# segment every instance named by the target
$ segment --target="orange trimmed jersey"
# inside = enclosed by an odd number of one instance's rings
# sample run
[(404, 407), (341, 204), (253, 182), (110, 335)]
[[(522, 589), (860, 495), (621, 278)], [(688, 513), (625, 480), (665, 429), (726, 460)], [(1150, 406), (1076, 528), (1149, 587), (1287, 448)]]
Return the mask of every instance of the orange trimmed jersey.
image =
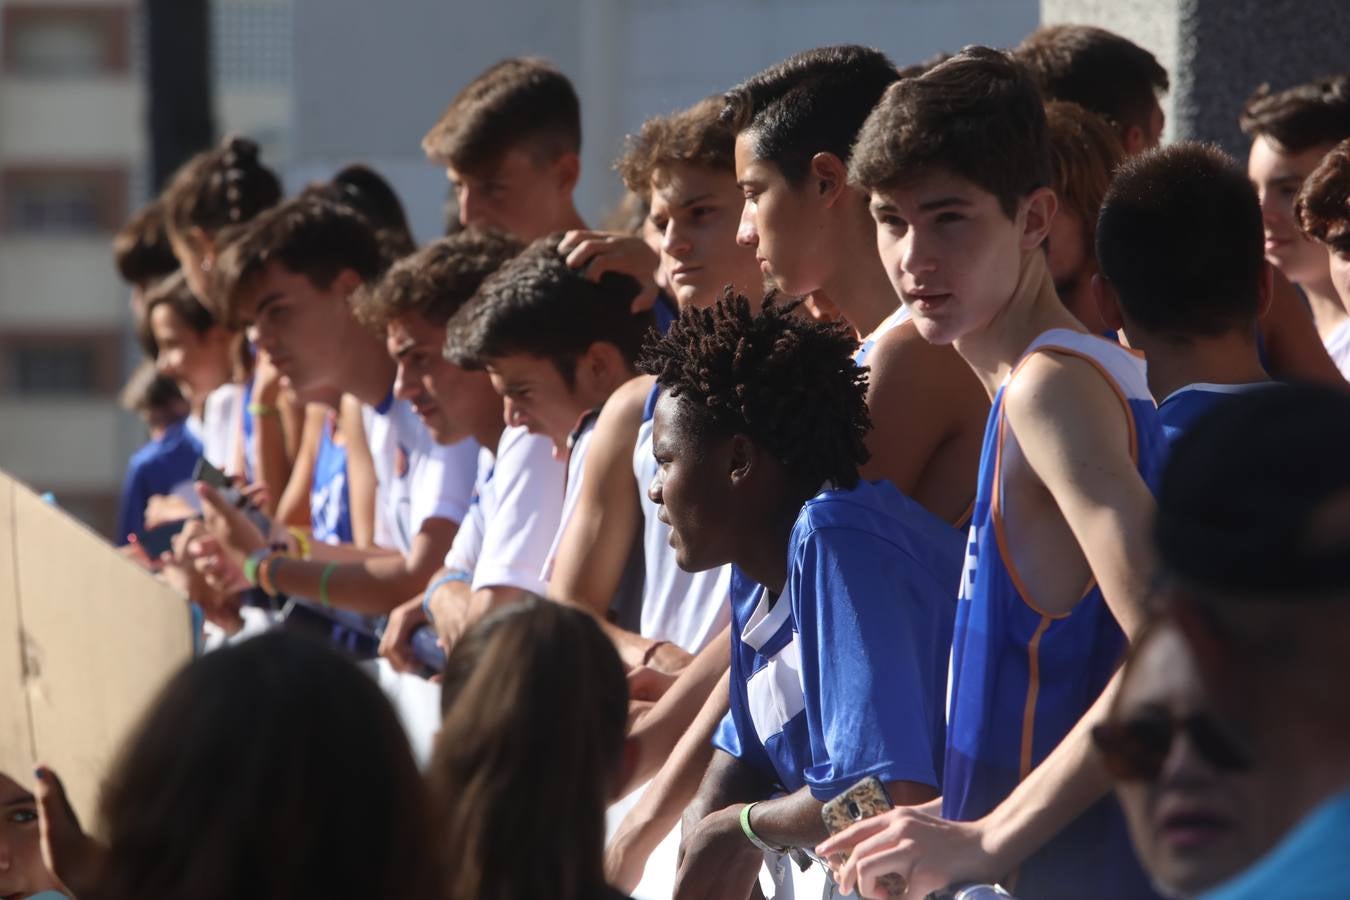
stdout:
[[(985, 432), (977, 490), (955, 620), (949, 684), (948, 727), (943, 789), (943, 817), (958, 820), (977, 820), (1001, 802), (1025, 776), (1053, 750), (1098, 697), (1125, 654), (1127, 642), (1095, 583), (1066, 617), (1053, 618), (1038, 611), (1028, 602), (1013, 564), (1001, 551), (1002, 449), (1007, 427), (1002, 400), (1026, 360), (1036, 353), (1056, 353), (1088, 360), (1115, 389), (1130, 423), (1131, 453), (1145, 482), (1154, 490), (1167, 451), (1162, 429), (1147, 385), (1143, 361), (1121, 346), (1092, 335), (1057, 328), (1039, 335), (995, 396)], [(1016, 875), (1015, 894), (1028, 897), (1130, 898), (1155, 896), (1135, 859), (1115, 798), (1109, 797), (1084, 814), (1024, 864)]]

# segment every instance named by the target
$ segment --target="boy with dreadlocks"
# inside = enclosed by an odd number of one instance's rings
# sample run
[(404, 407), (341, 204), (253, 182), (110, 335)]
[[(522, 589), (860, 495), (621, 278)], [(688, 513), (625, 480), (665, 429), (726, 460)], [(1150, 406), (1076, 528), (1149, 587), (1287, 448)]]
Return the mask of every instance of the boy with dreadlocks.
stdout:
[(867, 459), (866, 374), (851, 358), (857, 343), (847, 329), (792, 315), (793, 305), (768, 301), (757, 315), (743, 296), (728, 296), (711, 309), (685, 311), (665, 337), (648, 346), (638, 364), (663, 387), (654, 415), (653, 449), (659, 468), (649, 493), (670, 526), (678, 565), (690, 572), (732, 563), (747, 590), (733, 589), (731, 710), (715, 737), (716, 753), (688, 810), (676, 896), (745, 898), (766, 853), (811, 846), (824, 835), (821, 805), (869, 774), (886, 784), (894, 803), (913, 804), (935, 798), (941, 774), (946, 663), (952, 625), (951, 587), (962, 563), (959, 533), (887, 482), (860, 481), (859, 468)]

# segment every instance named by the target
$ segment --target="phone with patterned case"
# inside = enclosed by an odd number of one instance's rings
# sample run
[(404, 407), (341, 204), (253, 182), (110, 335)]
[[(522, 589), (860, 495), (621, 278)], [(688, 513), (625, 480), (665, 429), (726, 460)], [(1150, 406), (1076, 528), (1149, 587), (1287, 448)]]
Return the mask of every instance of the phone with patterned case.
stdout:
[[(874, 775), (863, 779), (835, 798), (823, 805), (821, 813), (825, 826), (831, 835), (837, 834), (859, 822), (893, 809), (893, 804), (883, 784)], [(906, 881), (900, 874), (892, 873), (880, 877), (879, 883), (886, 891), (888, 896), (901, 897), (906, 892)]]

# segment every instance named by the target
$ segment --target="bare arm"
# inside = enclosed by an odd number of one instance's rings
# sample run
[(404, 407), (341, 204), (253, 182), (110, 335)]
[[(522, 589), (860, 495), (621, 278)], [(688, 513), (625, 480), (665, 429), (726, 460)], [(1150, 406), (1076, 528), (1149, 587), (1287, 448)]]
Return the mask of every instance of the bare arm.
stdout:
[(653, 379), (646, 376), (630, 381), (615, 392), (605, 404), (597, 420), (584, 463), (585, 470), (579, 497), (559, 543), (549, 587), (552, 598), (585, 608), (599, 617), (605, 616), (620, 582), (631, 545), (627, 537), (641, 527), (641, 509), (632, 470), (632, 458), (645, 400)]
[(287, 525), (303, 528), (308, 531), (312, 523), (310, 500), (313, 487), (313, 475), (327, 415), (327, 408), (319, 404), (311, 404), (306, 408), (300, 442), (289, 480), (277, 506), (276, 520)]
[(1275, 269), (1270, 309), (1259, 321), (1264, 342), (1269, 373), (1278, 380), (1311, 382), (1347, 389), (1347, 382), (1330, 358), (1302, 299), (1287, 278)]
[(266, 486), (268, 502), (264, 511), (275, 517), (280, 500), (288, 485), (291, 471), (291, 462), (286, 450), (286, 436), (281, 403), (283, 391), (279, 373), (267, 358), (265, 353), (260, 353), (256, 367), (252, 403), (263, 409), (263, 414), (254, 416), (254, 437), (257, 443), (257, 469), (254, 480)]

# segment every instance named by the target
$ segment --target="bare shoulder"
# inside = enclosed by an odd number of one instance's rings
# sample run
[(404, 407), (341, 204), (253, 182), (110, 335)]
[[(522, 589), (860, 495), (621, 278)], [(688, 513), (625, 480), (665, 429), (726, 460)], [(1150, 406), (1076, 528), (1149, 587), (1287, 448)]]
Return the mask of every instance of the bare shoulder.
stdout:
[(631, 432), (634, 438), (641, 423), (642, 417), (649, 394), (656, 381), (655, 376), (639, 375), (626, 382), (613, 392), (603, 405), (596, 426), (598, 438), (602, 433)]
[(1092, 362), (1071, 354), (1046, 351), (1035, 353), (1019, 367), (1004, 393), (1004, 409), (1010, 426), (1022, 445), (1078, 443), (1098, 448), (1108, 444), (1126, 447), (1122, 440), (1128, 433), (1127, 411), (1119, 387)]

